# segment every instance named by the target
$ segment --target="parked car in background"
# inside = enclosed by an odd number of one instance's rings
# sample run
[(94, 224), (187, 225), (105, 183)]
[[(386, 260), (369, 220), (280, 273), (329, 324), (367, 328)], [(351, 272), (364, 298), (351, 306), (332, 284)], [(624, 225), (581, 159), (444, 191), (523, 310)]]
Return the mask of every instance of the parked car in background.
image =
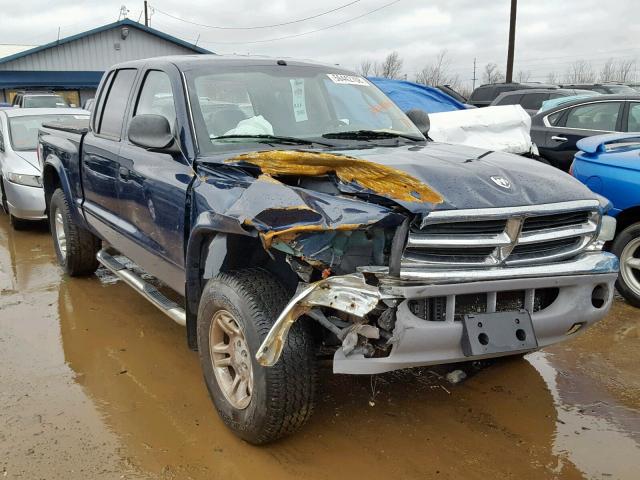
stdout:
[(496, 151), (504, 151), (535, 158), (538, 152), (530, 137), (531, 120), (521, 108), (512, 106), (478, 109), (459, 102), (438, 88), (401, 80), (395, 80), (383, 78), (368, 78), (380, 89), (399, 107), (406, 113), (411, 111), (420, 110), (427, 113), (430, 126), (429, 137), (436, 142), (464, 145)]
[(26, 227), (30, 221), (46, 219), (44, 192), (42, 188), (41, 174), (36, 150), (38, 138), (38, 131), (43, 123), (52, 122), (60, 124), (65, 124), (88, 118), (89, 112), (77, 109), (54, 109), (38, 108), (20, 109), (12, 108), (0, 110), (0, 198), (3, 210), (10, 215), (11, 224), (18, 229)]
[(88, 98), (84, 103), (82, 107), (85, 110), (90, 112), (92, 111), (94, 106), (95, 100), (94, 98)]
[(509, 83), (499, 83), (485, 84), (475, 88), (468, 100), (468, 103), (477, 107), (482, 107), (489, 106), (501, 93), (518, 90), (531, 89), (558, 89), (557, 85), (538, 83), (522, 83), (513, 82)]
[(632, 95), (601, 95), (585, 99), (579, 99), (536, 114), (532, 119), (531, 133), (532, 141), (537, 145), (540, 155), (553, 165), (567, 172), (577, 151), (577, 141), (583, 138), (613, 132), (640, 132), (640, 96)]
[(450, 85), (437, 85), (436, 88), (440, 90), (446, 94), (452, 97), (461, 103), (469, 106), (468, 103), (468, 99), (461, 94), (457, 91)]
[(616, 285), (619, 292), (633, 305), (640, 308), (640, 134), (608, 134), (583, 139), (577, 142), (579, 150), (575, 156), (571, 171), (576, 178), (587, 185), (591, 190), (604, 196), (612, 202), (613, 206), (609, 214), (617, 219), (616, 236), (608, 248), (620, 258), (620, 273)]
[(516, 90), (501, 93), (490, 105), (494, 106), (511, 105), (521, 105), (524, 110), (531, 116), (536, 115), (546, 100), (564, 97), (569, 97), (579, 95), (588, 95), (586, 96), (600, 95), (596, 92), (587, 90), (561, 89), (553, 89), (531, 88), (532, 89)]
[(627, 85), (640, 93), (640, 83), (631, 83)]
[[(387, 97), (363, 77), (338, 67), (291, 60), (211, 55), (187, 55), (135, 61), (117, 65), (103, 75), (91, 121), (77, 128), (44, 126), (39, 134), (45, 194), (55, 251), (60, 265), (72, 276), (92, 274), (101, 263), (175, 321), (185, 326), (189, 345), (198, 350), (205, 381), (222, 421), (237, 435), (254, 444), (267, 443), (299, 429), (313, 412), (318, 346), (333, 354), (334, 373), (373, 374), (411, 367), (519, 355), (569, 338), (605, 316), (611, 305), (619, 260), (599, 247), (613, 233), (603, 200), (576, 180), (548, 166), (506, 153), (427, 141), (428, 124), (420, 129)], [(131, 261), (173, 291), (173, 301), (131, 267)]]
[(560, 89), (568, 89), (591, 90), (603, 94), (632, 95), (638, 92), (626, 84), (611, 82), (607, 82), (605, 83), (583, 84), (566, 84), (560, 85)]
[(429, 86), (404, 80), (398, 80), (379, 77), (366, 77), (396, 104), (405, 113), (413, 109), (419, 109), (431, 114), (433, 113), (466, 110), (466, 105), (436, 87)]
[(15, 96), (12, 102), (12, 106), (19, 108), (68, 108), (69, 106), (63, 97), (53, 92), (45, 91), (25, 91), (23, 92), (18, 92)]

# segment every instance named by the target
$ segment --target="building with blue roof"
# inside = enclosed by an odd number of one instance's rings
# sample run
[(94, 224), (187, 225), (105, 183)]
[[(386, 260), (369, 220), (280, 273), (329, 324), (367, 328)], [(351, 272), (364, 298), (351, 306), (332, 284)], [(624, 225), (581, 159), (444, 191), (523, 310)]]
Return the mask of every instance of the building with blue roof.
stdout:
[(93, 97), (103, 73), (114, 64), (126, 61), (159, 56), (189, 54), (211, 54), (208, 50), (129, 19), (125, 19), (43, 45), (0, 58), (0, 102), (10, 102), (17, 91), (24, 90), (52, 90), (64, 96), (68, 103), (80, 106), (88, 99)]

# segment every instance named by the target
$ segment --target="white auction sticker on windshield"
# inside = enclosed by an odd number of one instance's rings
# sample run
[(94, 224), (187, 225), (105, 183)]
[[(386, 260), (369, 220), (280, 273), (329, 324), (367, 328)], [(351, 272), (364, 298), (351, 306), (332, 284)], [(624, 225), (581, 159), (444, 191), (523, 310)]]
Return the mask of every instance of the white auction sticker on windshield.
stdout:
[(366, 86), (370, 86), (370, 83), (365, 79), (363, 77), (351, 75), (337, 74), (326, 74), (334, 83), (339, 84), (345, 84)]
[(290, 79), (292, 94), (293, 110), (296, 122), (300, 122), (308, 120), (306, 105), (305, 90), (304, 79)]

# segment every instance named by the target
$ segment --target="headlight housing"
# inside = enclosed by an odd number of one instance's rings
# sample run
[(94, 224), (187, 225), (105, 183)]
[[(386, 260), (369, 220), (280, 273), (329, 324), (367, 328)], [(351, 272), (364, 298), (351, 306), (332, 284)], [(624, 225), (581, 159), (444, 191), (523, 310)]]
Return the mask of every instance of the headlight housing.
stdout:
[(600, 224), (600, 228), (598, 236), (587, 248), (587, 250), (601, 250), (606, 242), (614, 239), (616, 230), (616, 219), (613, 217), (607, 215), (603, 215)]
[(10, 172), (6, 174), (7, 180), (13, 183), (26, 186), (37, 187), (42, 187), (42, 183), (40, 175), (33, 175), (21, 174)]

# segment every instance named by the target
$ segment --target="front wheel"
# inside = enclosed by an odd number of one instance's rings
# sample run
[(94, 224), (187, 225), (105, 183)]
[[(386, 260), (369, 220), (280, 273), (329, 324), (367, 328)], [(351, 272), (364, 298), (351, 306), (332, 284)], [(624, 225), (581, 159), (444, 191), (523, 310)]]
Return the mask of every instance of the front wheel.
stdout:
[(611, 251), (620, 258), (620, 274), (616, 283), (616, 287), (622, 296), (631, 304), (640, 308), (640, 221), (626, 228), (615, 237)]
[(52, 234), (57, 258), (59, 263), (70, 276), (80, 276), (92, 274), (98, 267), (98, 262), (96, 256), (101, 244), (100, 240), (90, 232), (74, 223), (69, 205), (65, 195), (61, 189), (57, 189), (51, 197), (49, 212), (50, 229)]
[(253, 444), (265, 444), (297, 431), (310, 418), (313, 408), (316, 378), (316, 367), (312, 336), (303, 322), (297, 322), (291, 327), (280, 360), (273, 367), (263, 367), (254, 359), (258, 348), (289, 298), (285, 289), (267, 270), (248, 269), (229, 273), (222, 273), (207, 282), (199, 305), (197, 334), (200, 359), (205, 381), (214, 404), (222, 420), (236, 435)]

